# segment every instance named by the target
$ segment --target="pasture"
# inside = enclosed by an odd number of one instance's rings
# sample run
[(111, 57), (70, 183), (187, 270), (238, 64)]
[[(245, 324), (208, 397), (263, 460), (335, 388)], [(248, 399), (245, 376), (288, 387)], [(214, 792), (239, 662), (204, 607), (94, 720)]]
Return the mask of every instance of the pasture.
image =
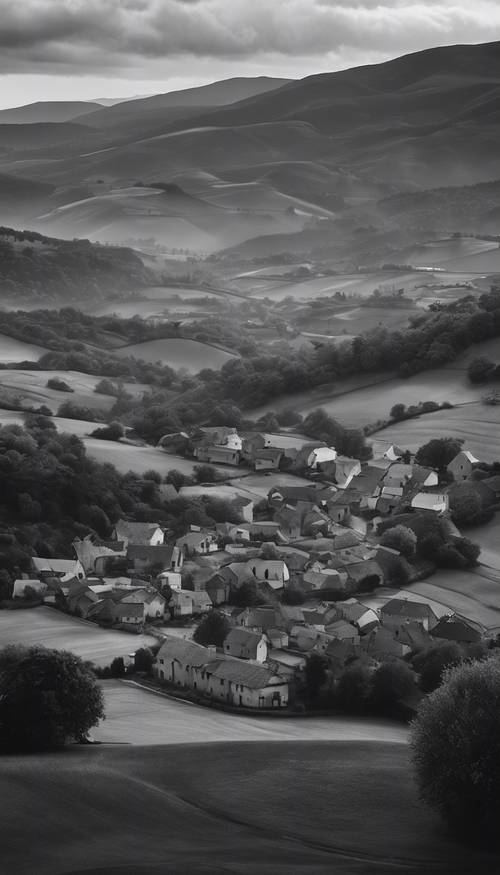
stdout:
[[(20, 397), (26, 406), (33, 406), (46, 405), (55, 413), (61, 404), (68, 400), (77, 405), (86, 407), (97, 412), (108, 412), (114, 404), (116, 399), (111, 396), (100, 394), (94, 391), (100, 377), (73, 371), (50, 370), (38, 371), (10, 369), (0, 370), (0, 387), (5, 390)], [(62, 380), (73, 389), (72, 393), (58, 391), (47, 387), (47, 381), (54, 378)], [(139, 397), (148, 387), (144, 384), (127, 383), (123, 385), (125, 391), (134, 396)]]
[[(478, 402), (467, 403), (451, 410), (438, 411), (393, 425), (379, 431), (372, 440), (374, 451), (379, 446), (395, 443), (404, 448), (415, 450), (433, 438), (454, 437), (464, 439), (464, 447), (470, 450), (480, 459), (487, 462), (492, 462), (500, 459), (500, 406), (491, 406)], [(446, 384), (446, 371), (441, 371), (437, 377), (441, 383), (435, 385), (439, 391), (427, 396), (433, 400), (440, 400), (439, 395), (443, 393), (442, 383)], [(403, 390), (407, 387), (407, 382), (401, 388), (400, 401), (409, 397)], [(486, 388), (482, 387), (471, 391), (482, 394)], [(453, 400), (453, 393), (449, 392), (447, 400)]]
[[(198, 461), (170, 454), (151, 446), (139, 446), (123, 443), (107, 441), (94, 438), (85, 438), (84, 442), (89, 456), (101, 463), (112, 463), (122, 474), (131, 471), (140, 475), (149, 470), (155, 470), (163, 476), (173, 469), (180, 471), (189, 476), (193, 474), (195, 466), (200, 465)], [(222, 479), (233, 476), (241, 469), (230, 466), (222, 465), (214, 467)]]
[(0, 363), (7, 364), (28, 361), (38, 361), (48, 350), (43, 347), (21, 341), (6, 335), (0, 334)]
[(454, 612), (483, 625), (492, 633), (500, 632), (500, 572), (480, 566), (476, 569), (465, 571), (439, 569), (436, 573), (426, 580), (412, 584), (407, 587), (407, 592), (421, 596), (426, 600), (435, 601)]
[(131, 357), (149, 362), (160, 362), (175, 369), (185, 368), (189, 373), (196, 373), (205, 368), (218, 370), (229, 360), (237, 356), (222, 349), (187, 338), (169, 338), (167, 339), (155, 340), (122, 347), (114, 351), (120, 356)]
[(290, 474), (284, 473), (277, 471), (272, 471), (265, 473), (253, 473), (246, 476), (234, 478), (230, 480), (231, 485), (250, 493), (261, 498), (267, 497), (269, 491), (272, 487), (279, 486), (310, 486), (312, 481)]
[[(61, 754), (3, 757), (3, 788), (8, 803), (3, 816), (2, 861), (5, 871), (23, 875), (104, 875), (105, 871), (117, 875), (205, 875), (274, 873), (280, 875), (363, 875), (390, 871), (410, 875), (437, 870), (445, 875), (497, 871), (498, 856), (460, 846), (447, 835), (439, 820), (420, 803), (414, 788), (406, 745), (355, 741), (270, 744), (256, 740), (250, 743), (181, 745), (131, 748), (127, 747), (75, 748)], [(43, 788), (43, 824), (40, 818), (40, 788)]]
[(138, 635), (116, 630), (105, 630), (90, 622), (64, 614), (52, 608), (43, 606), (31, 609), (0, 611), (0, 642), (2, 646), (13, 644), (22, 644), (26, 646), (41, 645), (51, 648), (68, 650), (83, 658), (101, 666), (108, 665), (116, 656), (125, 656), (142, 646), (147, 646), (155, 643), (156, 639), (148, 635)]

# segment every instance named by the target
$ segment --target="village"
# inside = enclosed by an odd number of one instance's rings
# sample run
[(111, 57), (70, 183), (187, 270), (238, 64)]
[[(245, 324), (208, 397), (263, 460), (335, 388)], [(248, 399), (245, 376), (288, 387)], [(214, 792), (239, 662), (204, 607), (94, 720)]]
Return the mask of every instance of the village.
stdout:
[[(500, 477), (463, 448), (441, 469), (420, 465), (412, 454), (391, 444), (367, 463), (342, 456), (324, 442), (259, 432), (240, 435), (235, 427), (200, 428), (192, 452), (200, 462), (234, 465), (242, 459), (254, 470), (268, 472), (269, 488), (266, 499), (258, 502), (242, 493), (230, 498), (231, 518), (240, 522), (221, 522), (211, 530), (193, 525), (179, 538), (155, 522), (117, 521), (110, 541), (91, 535), (73, 540), (74, 559), (32, 558), (32, 571), (15, 580), (13, 598), (42, 603), (103, 627), (153, 635), (159, 641), (152, 673), (159, 684), (192, 694), (198, 701), (245, 709), (290, 709), (312, 656), (321, 657), (333, 686), (349, 665), (363, 666), (369, 673), (388, 660), (403, 660), (438, 643), (453, 642), (464, 648), (489, 644), (493, 636), (479, 623), (409, 594), (404, 587), (431, 574), (443, 558), (456, 567), (473, 567), (479, 552), (454, 524), (450, 508), (477, 501), (493, 512), (500, 498)], [(188, 435), (178, 434), (163, 437), (162, 448), (177, 451)], [(217, 488), (208, 483), (197, 487), (165, 485), (169, 495)], [(290, 485), (279, 483), (278, 471), (290, 472)], [(410, 696), (404, 708), (411, 714), (416, 700)], [(376, 593), (383, 587), (389, 597), (379, 601)]]

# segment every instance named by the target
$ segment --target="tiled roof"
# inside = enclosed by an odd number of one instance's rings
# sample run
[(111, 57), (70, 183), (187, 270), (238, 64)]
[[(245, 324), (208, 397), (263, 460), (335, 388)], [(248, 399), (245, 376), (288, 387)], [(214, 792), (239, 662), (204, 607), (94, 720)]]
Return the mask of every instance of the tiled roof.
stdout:
[(121, 519), (115, 525), (115, 530), (121, 540), (125, 539), (131, 541), (136, 544), (147, 543), (159, 527), (158, 523), (148, 523), (129, 521)]
[(157, 659), (178, 660), (184, 664), (197, 665), (201, 665), (205, 663), (209, 660), (211, 654), (207, 648), (192, 641), (181, 639), (173, 636), (166, 638), (157, 655)]
[(245, 686), (252, 689), (260, 689), (266, 687), (269, 683), (274, 675), (268, 668), (248, 662), (232, 659), (218, 660), (212, 663), (207, 667), (209, 671), (214, 677)]

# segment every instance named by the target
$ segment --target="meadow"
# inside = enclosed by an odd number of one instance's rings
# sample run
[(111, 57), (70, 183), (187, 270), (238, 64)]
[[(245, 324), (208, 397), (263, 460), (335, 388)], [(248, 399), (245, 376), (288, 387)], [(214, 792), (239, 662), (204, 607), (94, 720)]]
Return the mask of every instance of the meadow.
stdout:
[[(105, 395), (95, 392), (95, 386), (101, 381), (100, 377), (74, 371), (48, 370), (38, 371), (11, 369), (0, 370), (0, 388), (5, 390), (10, 394), (18, 396), (26, 406), (33, 406), (46, 405), (55, 413), (61, 404), (68, 400), (75, 405), (82, 406), (97, 412), (101, 411), (105, 413), (111, 409), (115, 402), (115, 398), (109, 395)], [(140, 397), (149, 388), (144, 384), (126, 383), (122, 385), (126, 392), (136, 397)], [(69, 393), (53, 389), (47, 387), (47, 380), (56, 378), (63, 381), (74, 391)]]
[(222, 349), (187, 338), (169, 338), (156, 340), (125, 346), (115, 350), (116, 354), (126, 357), (131, 357), (150, 362), (160, 362), (175, 369), (183, 368), (192, 373), (196, 373), (205, 368), (220, 369), (226, 362), (236, 356)]
[[(170, 745), (149, 747), (90, 747), (36, 757), (3, 757), (3, 786), (6, 800), (2, 847), (2, 865), (15, 875), (127, 875), (205, 875), (274, 873), (278, 875), (363, 875), (390, 871), (410, 875), (437, 870), (445, 875), (497, 871), (498, 857), (461, 846), (448, 836), (438, 819), (417, 800), (405, 745), (354, 741), (269, 744), (268, 740), (247, 743)], [(40, 787), (43, 791), (43, 819), (40, 815)]]
[[(452, 437), (463, 439), (465, 447), (473, 452), (481, 460), (488, 462), (500, 460), (500, 406), (489, 406), (478, 401), (464, 404), (451, 410), (438, 411), (393, 425), (379, 431), (372, 440), (374, 450), (390, 443), (394, 443), (414, 451), (433, 438)], [(439, 391), (429, 389), (428, 399), (438, 400), (443, 391), (442, 385), (435, 384)], [(400, 391), (400, 401), (408, 398), (406, 392)], [(445, 371), (438, 378), (442, 384)], [(453, 401), (453, 395), (449, 393), (447, 400)], [(487, 391), (482, 386), (481, 393)], [(424, 377), (433, 372), (427, 372)]]
[(48, 351), (42, 347), (21, 341), (6, 335), (0, 334), (0, 363), (7, 364), (28, 361), (37, 361)]
[(148, 635), (140, 635), (114, 630), (105, 630), (90, 622), (64, 614), (52, 608), (43, 606), (38, 608), (19, 610), (0, 610), (0, 641), (3, 646), (10, 644), (22, 644), (27, 646), (42, 645), (51, 648), (69, 650), (86, 660), (90, 660), (101, 667), (107, 665), (117, 656), (126, 656), (140, 647), (154, 644), (156, 639)]

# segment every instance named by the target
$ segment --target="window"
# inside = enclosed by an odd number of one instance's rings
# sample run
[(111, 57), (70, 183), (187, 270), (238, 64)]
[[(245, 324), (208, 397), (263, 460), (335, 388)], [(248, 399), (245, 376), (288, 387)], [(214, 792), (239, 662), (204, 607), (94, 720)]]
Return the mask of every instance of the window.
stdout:
[(220, 679), (220, 686), (223, 686), (224, 684), (224, 680), (222, 679)]

